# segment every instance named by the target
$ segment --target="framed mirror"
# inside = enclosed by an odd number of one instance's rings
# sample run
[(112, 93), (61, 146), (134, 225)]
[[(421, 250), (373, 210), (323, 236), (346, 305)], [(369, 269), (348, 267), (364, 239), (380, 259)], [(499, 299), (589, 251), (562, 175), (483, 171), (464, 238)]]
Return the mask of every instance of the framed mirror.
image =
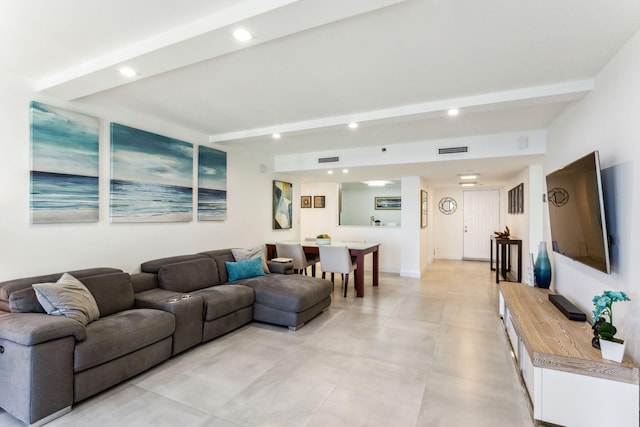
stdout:
[(454, 213), (455, 212), (457, 208), (457, 204), (456, 200), (450, 197), (445, 197), (440, 200), (439, 205), (439, 209), (442, 213), (446, 215), (450, 215)]

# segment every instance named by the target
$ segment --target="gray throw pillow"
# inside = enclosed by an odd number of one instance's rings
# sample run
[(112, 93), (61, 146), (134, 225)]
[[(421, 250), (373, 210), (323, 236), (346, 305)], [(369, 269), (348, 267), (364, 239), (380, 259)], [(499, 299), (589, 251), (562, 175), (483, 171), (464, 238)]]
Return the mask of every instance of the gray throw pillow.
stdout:
[(75, 320), (85, 325), (99, 318), (100, 314), (96, 301), (88, 289), (77, 279), (65, 272), (56, 283), (41, 283), (32, 285), (38, 300), (48, 314), (67, 317)]
[(271, 273), (266, 263), (266, 259), (262, 248), (260, 246), (248, 249), (243, 249), (239, 248), (231, 249), (231, 251), (236, 262), (241, 261), (262, 257), (262, 267), (265, 273)]

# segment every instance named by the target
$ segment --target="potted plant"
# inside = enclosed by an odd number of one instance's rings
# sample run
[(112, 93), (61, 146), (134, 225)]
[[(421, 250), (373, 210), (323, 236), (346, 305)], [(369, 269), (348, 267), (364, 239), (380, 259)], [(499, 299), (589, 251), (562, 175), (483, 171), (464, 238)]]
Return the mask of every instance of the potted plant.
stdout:
[(331, 243), (331, 239), (329, 235), (325, 234), (318, 234), (316, 237), (316, 244), (319, 245), (330, 245)]
[(593, 315), (594, 326), (593, 326), (595, 338), (592, 341), (593, 346), (600, 349), (603, 358), (616, 361), (621, 363), (624, 353), (625, 344), (623, 339), (615, 338), (617, 329), (613, 324), (613, 317), (612, 306), (614, 302), (623, 301), (631, 301), (624, 292), (605, 291), (602, 295), (594, 296), (593, 301), (594, 306)]

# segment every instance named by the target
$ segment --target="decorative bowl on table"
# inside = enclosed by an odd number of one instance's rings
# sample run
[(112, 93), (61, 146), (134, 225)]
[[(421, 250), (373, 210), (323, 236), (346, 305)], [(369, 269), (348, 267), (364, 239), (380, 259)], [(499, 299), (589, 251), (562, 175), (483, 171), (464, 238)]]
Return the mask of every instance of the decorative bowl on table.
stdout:
[(329, 235), (323, 234), (319, 234), (321, 235), (316, 236), (316, 244), (319, 245), (330, 245), (331, 243), (331, 239)]

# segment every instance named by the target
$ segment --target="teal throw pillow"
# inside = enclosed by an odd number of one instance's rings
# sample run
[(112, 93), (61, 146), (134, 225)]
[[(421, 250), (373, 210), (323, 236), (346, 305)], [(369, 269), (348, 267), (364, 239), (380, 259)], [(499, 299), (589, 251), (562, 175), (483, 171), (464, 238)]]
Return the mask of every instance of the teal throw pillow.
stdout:
[(244, 279), (265, 275), (262, 265), (262, 260), (259, 256), (258, 258), (251, 259), (235, 262), (225, 262), (228, 275), (228, 281), (232, 282)]

